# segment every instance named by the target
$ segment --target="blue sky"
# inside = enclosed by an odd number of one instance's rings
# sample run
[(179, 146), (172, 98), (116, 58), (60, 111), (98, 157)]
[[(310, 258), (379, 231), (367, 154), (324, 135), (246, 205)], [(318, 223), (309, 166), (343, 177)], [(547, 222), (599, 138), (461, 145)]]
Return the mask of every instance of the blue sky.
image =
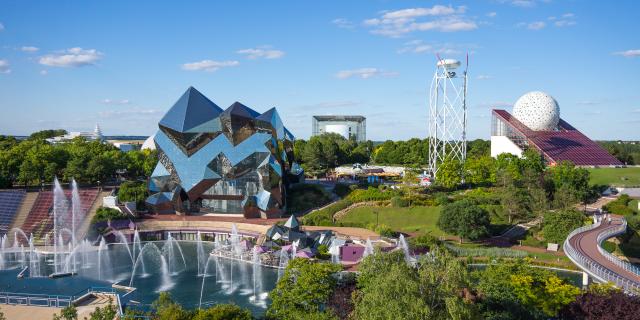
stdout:
[(428, 88), (435, 68), (435, 54), (461, 59), (470, 53), (469, 114), (469, 137), (488, 139), (491, 107), (508, 108), (525, 92), (537, 90), (548, 92), (559, 102), (562, 117), (594, 139), (639, 139), (640, 113), (640, 32), (640, 1), (495, 0), (434, 2), (428, 1), (224, 1), (0, 1), (0, 134), (25, 134), (42, 129), (91, 130), (97, 121), (105, 134), (153, 134), (159, 119), (189, 86), (195, 87), (224, 109), (237, 100), (261, 112), (276, 106), (285, 123), (298, 138), (310, 136), (312, 114), (360, 114), (367, 117), (368, 137), (374, 140), (424, 138), (427, 134)]

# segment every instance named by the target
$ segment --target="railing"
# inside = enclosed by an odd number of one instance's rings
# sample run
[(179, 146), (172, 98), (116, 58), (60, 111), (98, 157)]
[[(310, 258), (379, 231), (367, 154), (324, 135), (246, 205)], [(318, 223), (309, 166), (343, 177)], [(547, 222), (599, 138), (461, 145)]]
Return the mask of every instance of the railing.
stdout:
[(118, 315), (122, 316), (123, 314), (122, 306), (121, 302), (120, 297), (117, 290), (112, 287), (89, 287), (91, 288), (87, 289), (86, 293), (107, 293), (112, 294), (114, 295), (116, 300), (115, 303), (117, 308), (118, 314)]
[(624, 269), (629, 272), (633, 273), (636, 275), (640, 276), (640, 268), (626, 261), (620, 259), (602, 248), (601, 244), (607, 239), (616, 236), (625, 232), (627, 227), (627, 223), (626, 219), (622, 218), (623, 224), (616, 227), (608, 230), (602, 233), (597, 237), (598, 247), (598, 251), (604, 256), (611, 262), (617, 266)]
[(74, 299), (74, 296), (58, 295), (34, 294), (26, 293), (0, 292), (0, 303), (4, 304), (19, 305), (35, 306), (54, 307), (63, 307), (70, 306)]
[[(627, 279), (599, 264), (590, 258), (582, 254), (572, 247), (570, 240), (571, 238), (580, 233), (594, 229), (600, 226), (600, 222), (595, 224), (581, 227), (572, 231), (566, 239), (563, 245), (563, 249), (569, 258), (582, 269), (598, 280), (604, 282), (610, 282), (624, 289), (627, 293), (636, 294), (640, 293), (640, 283)], [(620, 232), (619, 227), (610, 232), (612, 233), (607, 232), (597, 238), (598, 240), (597, 244), (599, 252), (603, 251), (599, 244), (605, 239)], [(623, 233), (626, 229), (626, 220), (621, 227)], [(604, 236), (605, 234), (609, 234), (609, 236)]]

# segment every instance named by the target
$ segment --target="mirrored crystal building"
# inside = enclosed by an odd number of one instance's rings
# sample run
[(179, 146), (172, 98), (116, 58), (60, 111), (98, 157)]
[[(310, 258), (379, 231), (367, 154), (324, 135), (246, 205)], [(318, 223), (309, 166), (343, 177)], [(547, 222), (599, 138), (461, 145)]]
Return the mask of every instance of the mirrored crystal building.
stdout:
[(293, 136), (284, 126), (275, 108), (261, 114), (238, 102), (223, 110), (191, 86), (159, 122), (159, 129), (154, 138), (159, 160), (148, 182), (148, 187), (151, 194), (146, 201), (150, 210), (156, 213), (203, 214), (207, 213), (230, 214), (242, 214), (248, 218), (266, 218), (279, 217), (286, 207), (286, 195), (288, 183), (302, 180), (303, 171), (293, 160)]

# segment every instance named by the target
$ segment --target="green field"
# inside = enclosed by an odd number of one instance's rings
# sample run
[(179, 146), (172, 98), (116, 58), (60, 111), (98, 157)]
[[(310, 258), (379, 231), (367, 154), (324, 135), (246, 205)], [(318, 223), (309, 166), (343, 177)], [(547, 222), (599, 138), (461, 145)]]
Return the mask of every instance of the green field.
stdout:
[(446, 234), (435, 226), (440, 215), (440, 207), (419, 207), (403, 208), (381, 207), (360, 207), (350, 211), (338, 222), (359, 223), (365, 225), (372, 223), (376, 224), (376, 214), (373, 212), (378, 212), (379, 216), (379, 224), (384, 224), (395, 231), (406, 232), (419, 232), (421, 233), (428, 232), (435, 236), (442, 236)]
[(590, 181), (592, 185), (608, 185), (624, 187), (640, 186), (640, 167), (629, 167), (627, 168), (596, 168), (588, 169), (590, 173), (591, 177)]

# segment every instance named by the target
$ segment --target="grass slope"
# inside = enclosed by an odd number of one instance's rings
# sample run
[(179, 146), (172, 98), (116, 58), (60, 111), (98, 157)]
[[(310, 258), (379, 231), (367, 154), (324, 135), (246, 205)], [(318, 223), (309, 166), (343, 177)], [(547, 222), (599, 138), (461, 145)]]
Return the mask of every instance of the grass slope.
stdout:
[(588, 169), (591, 177), (590, 182), (594, 185), (608, 185), (624, 187), (640, 186), (640, 167), (629, 167), (625, 168), (594, 168)]
[(395, 231), (406, 232), (418, 232), (423, 233), (428, 232), (435, 236), (447, 235), (443, 231), (437, 228), (436, 224), (440, 215), (440, 207), (430, 207), (426, 206), (422, 207), (399, 208), (387, 207), (362, 207), (356, 208), (348, 212), (339, 222), (358, 223), (365, 225), (376, 223), (376, 215), (374, 212), (379, 212), (379, 224), (384, 224)]

